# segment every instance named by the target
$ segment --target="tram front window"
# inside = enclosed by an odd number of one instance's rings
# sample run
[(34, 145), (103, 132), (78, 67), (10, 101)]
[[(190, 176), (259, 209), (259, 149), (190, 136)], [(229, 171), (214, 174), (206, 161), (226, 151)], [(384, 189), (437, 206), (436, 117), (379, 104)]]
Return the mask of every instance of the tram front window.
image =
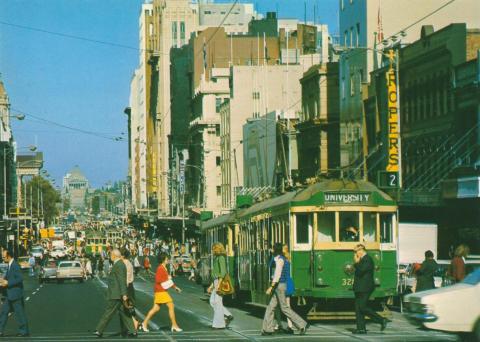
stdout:
[(376, 213), (370, 212), (364, 212), (363, 215), (363, 238), (364, 242), (375, 242), (376, 240), (376, 228), (377, 220), (376, 222), (377, 215)]
[(389, 243), (393, 242), (393, 214), (389, 213), (381, 213), (380, 216), (380, 226), (381, 242), (384, 243)]
[(331, 242), (335, 241), (335, 212), (322, 212), (318, 214), (318, 236), (317, 238), (319, 242)]
[(358, 212), (340, 212), (340, 242), (359, 242), (359, 216)]

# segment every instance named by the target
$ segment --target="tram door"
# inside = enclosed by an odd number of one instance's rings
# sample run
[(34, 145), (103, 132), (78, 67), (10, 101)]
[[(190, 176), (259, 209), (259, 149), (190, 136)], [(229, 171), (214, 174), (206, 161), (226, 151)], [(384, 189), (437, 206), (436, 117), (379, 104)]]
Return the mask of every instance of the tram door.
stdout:
[(296, 213), (293, 217), (292, 227), (293, 225), (293, 240), (292, 263), (293, 267), (292, 272), (293, 278), (295, 282), (295, 287), (298, 289), (306, 289), (312, 287), (312, 276), (313, 270), (312, 261), (313, 229), (313, 213)]
[(264, 240), (266, 237), (264, 236), (266, 228), (265, 227), (265, 221), (261, 220), (253, 223), (253, 225), (255, 232), (255, 244), (254, 255), (255, 281), (255, 291), (262, 293), (265, 287), (266, 280), (268, 280), (268, 274), (265, 278), (265, 272), (266, 268), (264, 258)]

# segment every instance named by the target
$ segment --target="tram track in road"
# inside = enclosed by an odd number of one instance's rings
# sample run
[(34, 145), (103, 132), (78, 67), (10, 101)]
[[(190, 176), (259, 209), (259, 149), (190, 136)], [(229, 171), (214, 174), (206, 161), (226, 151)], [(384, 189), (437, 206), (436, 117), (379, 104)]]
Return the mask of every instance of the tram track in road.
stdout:
[[(192, 315), (204, 322), (211, 326), (212, 320), (205, 316), (197, 313), (189, 309), (184, 308), (178, 305), (174, 307), (178, 310), (190, 315)], [(235, 339), (242, 339), (250, 341), (260, 341), (254, 337), (243, 333), (240, 331), (231, 327), (230, 327), (222, 331), (227, 332), (235, 333), (238, 337)], [(154, 298), (151, 292), (136, 288), (136, 290), (148, 296)], [(215, 338), (204, 339), (207, 340), (213, 340), (218, 339), (224, 337), (230, 339), (234, 336), (220, 336), (216, 335)], [(146, 281), (142, 276), (142, 278), (147, 284), (152, 282)], [(212, 329), (211, 334), (215, 333), (215, 330)], [(181, 333), (189, 333), (188, 331)], [(182, 335), (182, 338), (179, 340), (184, 340)], [(194, 339), (197, 340), (199, 339)]]

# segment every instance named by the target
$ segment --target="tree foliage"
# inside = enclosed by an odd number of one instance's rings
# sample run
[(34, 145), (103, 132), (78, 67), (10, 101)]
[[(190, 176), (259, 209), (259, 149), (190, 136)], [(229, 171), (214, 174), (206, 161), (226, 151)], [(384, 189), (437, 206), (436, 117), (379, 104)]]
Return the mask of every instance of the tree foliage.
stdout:
[(61, 197), (59, 193), (51, 184), (48, 180), (40, 176), (36, 176), (26, 183), (26, 199), (27, 209), (32, 211), (32, 217), (41, 217), (43, 208), (43, 212), (45, 223), (48, 225), (53, 222), (54, 218), (58, 215), (58, 210), (56, 204), (61, 202)]

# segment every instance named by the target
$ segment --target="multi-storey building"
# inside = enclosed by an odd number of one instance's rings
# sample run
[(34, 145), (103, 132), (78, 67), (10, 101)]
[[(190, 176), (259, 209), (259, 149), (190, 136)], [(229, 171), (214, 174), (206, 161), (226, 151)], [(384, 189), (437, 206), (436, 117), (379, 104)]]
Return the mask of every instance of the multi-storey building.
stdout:
[[(219, 214), (222, 207), (221, 197), (220, 138), (220, 106), (230, 95), (230, 87), (229, 82), (231, 65), (257, 65), (262, 62), (273, 64), (279, 59), (278, 38), (237, 35), (227, 35), (224, 29), (209, 28), (199, 33), (190, 40), (189, 50), (191, 65), (187, 68), (193, 72), (188, 76), (184, 70), (184, 85), (189, 80), (192, 86), (190, 102), (190, 114), (188, 130), (190, 139), (186, 143), (189, 147), (189, 159), (187, 165), (187, 202), (192, 206)], [(182, 100), (185, 94), (179, 94), (172, 102), (172, 109), (178, 110), (182, 109)], [(177, 76), (177, 71), (182, 70), (181, 58), (178, 62), (173, 60), (173, 73)], [(176, 111), (173, 116), (176, 123), (181, 123), (185, 115), (181, 112)], [(176, 89), (180, 90), (180, 85), (175, 85)], [(209, 40), (208, 46), (204, 43)]]
[(333, 63), (318, 64), (311, 67), (300, 80), (302, 92), (302, 110), (296, 128), (298, 132), (297, 138), (298, 142), (299, 174), (299, 181), (304, 184), (309, 179), (313, 180), (321, 176), (339, 175), (339, 122), (339, 94), (338, 63)]
[(243, 127), (243, 136), (242, 140), (243, 150), (243, 192), (258, 195), (274, 191), (278, 191), (282, 192), (286, 187), (292, 184), (292, 170), (298, 170), (297, 143), (294, 126), (297, 120), (293, 111), (286, 113), (279, 111), (273, 111), (259, 118), (252, 118), (247, 120)]
[(301, 108), (301, 90), (299, 81), (305, 71), (311, 66), (307, 57), (303, 64), (299, 63), (291, 65), (282, 64), (278, 65), (234, 66), (230, 67), (230, 98), (221, 105), (220, 110), (221, 121), (220, 125), (222, 176), (222, 208), (231, 209), (235, 204), (235, 197), (237, 192), (243, 185), (243, 166), (242, 125), (250, 118), (258, 118), (276, 110), (287, 112), (298, 112)]
[[(17, 181), (15, 171), (15, 144), (12, 133), (10, 123), (10, 105), (9, 98), (4, 85), (0, 79), (0, 162), (1, 167), (0, 190), (1, 195), (0, 210), (0, 220), (5, 219), (8, 214), (10, 208), (15, 206), (15, 201), (17, 197), (16, 190)], [(4, 228), (6, 228), (6, 221), (1, 221)]]
[[(363, 134), (364, 130), (362, 122), (363, 112), (362, 98), (363, 84), (370, 82), (370, 72), (376, 68), (376, 62), (382, 57), (373, 51), (381, 48), (383, 40), (392, 37), (397, 43), (400, 39), (404, 43), (413, 42), (419, 38), (421, 26), (427, 24), (433, 25), (438, 29), (454, 22), (465, 22), (469, 28), (478, 25), (478, 14), (480, 10), (480, 3), (476, 0), (469, 0), (452, 2), (440, 9), (442, 5), (436, 0), (417, 1), (413, 0), (340, 0), (339, 16), (340, 22), (340, 42), (344, 51), (340, 57), (340, 132), (341, 166), (356, 168), (364, 162)], [(417, 21), (424, 16), (423, 20)]]
[[(463, 87), (473, 85), (471, 79), (479, 76), (475, 74), (480, 46), (480, 29), (467, 29), (466, 24), (452, 24), (435, 32), (433, 25), (422, 26), (420, 39), (399, 50), (398, 74), (399, 78), (401, 156), (400, 163), (401, 188), (399, 192), (395, 189), (391, 194), (397, 198), (400, 208), (400, 218), (404, 221), (430, 221), (439, 224), (439, 243), (443, 244), (443, 250), (447, 251), (457, 222), (451, 222), (453, 199), (466, 199), (460, 207), (469, 208), (468, 198), (478, 201), (478, 191), (457, 193), (458, 187), (471, 190), (478, 187), (478, 178), (473, 171), (466, 184), (466, 188), (462, 186), (461, 176), (457, 180), (456, 172), (460, 169), (469, 169), (474, 170), (477, 164), (480, 146), (479, 135), (479, 112), (477, 93), (474, 87), (469, 95)], [(389, 152), (389, 136), (387, 79), (386, 74), (391, 66), (386, 62), (385, 66), (371, 73), (372, 83), (364, 101), (365, 111), (367, 158), (367, 173), (370, 180), (375, 182), (379, 179), (381, 188), (390, 186), (381, 176), (387, 168)], [(446, 193), (441, 191), (446, 179), (450, 179)], [(478, 228), (478, 217), (469, 222), (476, 222)], [(461, 218), (468, 217), (468, 213)], [(467, 76), (469, 70), (471, 75)]]
[(70, 203), (70, 207), (73, 209), (84, 210), (86, 207), (86, 198), (89, 187), (89, 183), (87, 178), (84, 175), (78, 166), (75, 166), (71, 171), (64, 176), (63, 181), (63, 196), (69, 199)]
[(130, 166), (132, 193), (132, 201), (135, 209), (147, 208), (147, 174), (146, 153), (147, 147), (146, 120), (145, 99), (141, 96), (145, 91), (144, 77), (140, 77), (141, 74), (138, 68), (132, 78), (130, 87), (131, 91), (130, 98), (130, 115), (131, 129), (130, 136), (131, 166)]

